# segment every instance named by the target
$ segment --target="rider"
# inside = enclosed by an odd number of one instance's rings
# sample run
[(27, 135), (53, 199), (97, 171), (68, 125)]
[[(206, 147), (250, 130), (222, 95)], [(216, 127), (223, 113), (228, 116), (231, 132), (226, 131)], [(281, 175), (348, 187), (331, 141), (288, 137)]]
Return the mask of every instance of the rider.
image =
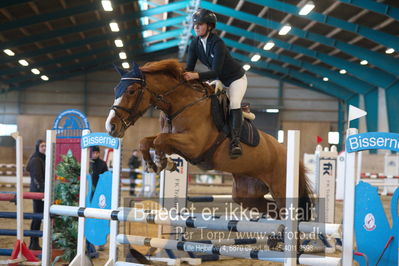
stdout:
[[(186, 70), (183, 77), (187, 80), (199, 79), (201, 81), (218, 79), (222, 82), (224, 86), (228, 88), (227, 92), (230, 102), (230, 119), (231, 140), (230, 147), (230, 157), (234, 159), (240, 156), (242, 153), (240, 142), (240, 134), (242, 123), (242, 118), (241, 103), (247, 88), (247, 78), (241, 64), (234, 60), (230, 54), (223, 41), (216, 35), (212, 32), (215, 28), (217, 19), (215, 14), (211, 11), (204, 9), (199, 9), (193, 15), (193, 21), (194, 27), (197, 37), (193, 39), (189, 48)], [(198, 58), (202, 63), (208, 67), (209, 71), (203, 72), (193, 72)]]

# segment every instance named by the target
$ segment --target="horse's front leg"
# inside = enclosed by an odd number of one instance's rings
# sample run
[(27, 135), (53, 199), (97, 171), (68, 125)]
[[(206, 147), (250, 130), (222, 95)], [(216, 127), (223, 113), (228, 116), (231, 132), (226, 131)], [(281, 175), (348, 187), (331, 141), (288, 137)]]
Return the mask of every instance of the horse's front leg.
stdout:
[(152, 148), (154, 148), (154, 139), (158, 136), (149, 136), (151, 137), (146, 137), (140, 140), (139, 147), (140, 150), (142, 154), (144, 160), (146, 164), (146, 168), (145, 171), (148, 172), (157, 172), (157, 167), (151, 157), (150, 150)]
[(154, 145), (157, 161), (157, 165), (161, 170), (165, 169), (171, 171), (178, 169), (174, 162), (170, 158), (166, 158), (165, 154), (171, 154), (175, 153), (186, 154), (192, 154), (191, 148), (193, 142), (191, 141), (189, 135), (185, 134), (160, 133), (154, 140)]

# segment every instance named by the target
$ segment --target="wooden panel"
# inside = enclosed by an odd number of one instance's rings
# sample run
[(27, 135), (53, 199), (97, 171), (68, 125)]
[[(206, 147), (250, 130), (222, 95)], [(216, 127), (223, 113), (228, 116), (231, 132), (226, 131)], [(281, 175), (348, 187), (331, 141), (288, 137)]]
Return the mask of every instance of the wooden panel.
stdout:
[(16, 163), (16, 154), (15, 147), (7, 147), (1, 146), (0, 149), (0, 164), (7, 163)]
[(17, 118), (17, 122), (18, 130), (20, 134), (23, 138), (23, 160), (25, 164), (34, 151), (35, 142), (39, 139), (45, 140), (46, 136), (46, 130), (52, 128), (53, 123), (55, 116), (51, 115), (19, 115)]
[(324, 112), (315, 110), (315, 111), (292, 110), (291, 110), (283, 110), (285, 111), (281, 112), (281, 117), (282, 121), (298, 121), (298, 123), (301, 121), (316, 121), (333, 123), (334, 125), (337, 124), (337, 113), (332, 111), (330, 111)]
[(330, 126), (331, 126), (329, 122), (316, 122), (318, 123), (310, 122), (282, 122), (282, 128), (285, 132), (285, 136), (287, 136), (287, 130), (301, 130), (300, 149), (301, 154), (306, 153), (314, 153), (317, 142), (317, 136), (320, 136), (324, 141), (320, 144), (324, 147), (329, 146), (328, 141), (328, 133), (330, 130)]

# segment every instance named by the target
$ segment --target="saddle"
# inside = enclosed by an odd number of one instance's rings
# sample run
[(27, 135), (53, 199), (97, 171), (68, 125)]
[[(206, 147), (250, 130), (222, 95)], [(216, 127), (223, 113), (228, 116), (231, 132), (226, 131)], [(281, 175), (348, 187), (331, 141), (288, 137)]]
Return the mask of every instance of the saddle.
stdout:
[[(205, 170), (214, 169), (212, 158), (214, 153), (219, 146), (226, 138), (226, 137), (231, 138), (229, 123), (228, 119), (229, 117), (229, 100), (224, 90), (220, 90), (209, 96), (211, 100), (211, 111), (214, 122), (219, 132), (219, 134), (217, 138), (211, 147), (202, 154), (196, 158), (186, 158), (191, 164), (196, 165)], [(259, 136), (259, 132), (255, 126), (252, 121), (255, 116), (249, 110), (249, 104), (244, 104), (242, 108), (244, 111), (244, 119), (241, 130), (240, 137), (240, 141), (250, 146), (255, 147), (259, 144), (260, 137)], [(247, 118), (253, 118), (251, 120)]]
[[(220, 92), (211, 96), (212, 116), (215, 124), (220, 133), (222, 130), (227, 136), (227, 137), (231, 138), (228, 117), (229, 119), (229, 100), (225, 92)], [(241, 130), (240, 137), (240, 141), (250, 146), (255, 147), (259, 144), (259, 134), (258, 130), (252, 121), (255, 115), (250, 112), (248, 103), (243, 103), (241, 107), (243, 114), (244, 119)]]

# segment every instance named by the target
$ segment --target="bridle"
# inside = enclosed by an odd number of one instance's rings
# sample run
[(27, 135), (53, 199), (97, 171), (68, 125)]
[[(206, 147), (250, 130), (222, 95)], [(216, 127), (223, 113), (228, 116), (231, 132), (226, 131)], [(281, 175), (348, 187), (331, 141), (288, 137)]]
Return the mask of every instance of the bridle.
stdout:
[[(141, 100), (142, 99), (145, 86), (145, 79), (139, 78), (121, 78), (121, 80), (133, 80), (137, 81), (141, 83), (141, 87), (137, 90), (139, 94), (134, 104), (134, 108), (135, 109), (131, 110), (127, 108), (116, 105), (111, 105), (113, 106), (109, 109), (114, 111), (117, 118), (121, 121), (124, 128), (125, 129), (126, 129), (130, 126), (132, 122), (135, 117), (135, 114), (137, 110), (139, 105), (138, 105)], [(121, 110), (127, 112), (129, 115), (127, 119), (127, 122), (117, 111), (117, 110)], [(143, 111), (143, 112), (136, 115), (142, 115), (147, 109)]]
[[(129, 127), (136, 117), (139, 117), (145, 113), (150, 106), (141, 112), (136, 113), (140, 103), (144, 94), (144, 90), (148, 91), (151, 95), (154, 100), (156, 108), (160, 109), (156, 103), (157, 102), (161, 102), (166, 105), (170, 107), (171, 104), (165, 97), (169, 95), (175, 91), (179, 87), (188, 83), (184, 80), (180, 82), (172, 88), (161, 94), (157, 94), (148, 88), (146, 85), (145, 77), (143, 78), (121, 78), (121, 80), (134, 80), (141, 83), (141, 87), (137, 90), (139, 94), (136, 98), (133, 109), (131, 110), (127, 108), (116, 105), (112, 105), (111, 110), (114, 110), (116, 116), (121, 122), (125, 130)], [(204, 92), (204, 96), (191, 103), (184, 106), (175, 112), (169, 115), (163, 110), (166, 116), (169, 125), (171, 125), (173, 119), (178, 115), (188, 108), (194, 105), (199, 102), (209, 98), (208, 92), (205, 88)], [(129, 115), (126, 120), (116, 111), (121, 110), (128, 113)], [(166, 107), (161, 109), (167, 109)]]

